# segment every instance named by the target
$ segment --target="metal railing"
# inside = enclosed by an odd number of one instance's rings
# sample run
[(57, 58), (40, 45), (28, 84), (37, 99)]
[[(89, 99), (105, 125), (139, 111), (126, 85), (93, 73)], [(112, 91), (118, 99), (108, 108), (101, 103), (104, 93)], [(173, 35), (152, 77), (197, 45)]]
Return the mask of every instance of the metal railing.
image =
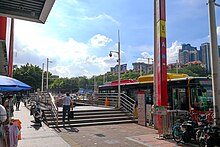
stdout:
[(117, 107), (118, 97), (118, 93), (97, 93), (96, 95), (96, 99), (93, 100), (96, 105), (105, 105), (106, 98), (107, 100), (108, 98), (109, 105), (107, 106), (110, 106)]
[(55, 100), (51, 93), (47, 92), (38, 92), (30, 94), (31, 95), (31, 99), (32, 101), (41, 102), (39, 103), (44, 104), (44, 108), (46, 106), (53, 114), (55, 118), (55, 120), (54, 120), (56, 124), (57, 127), (58, 125), (58, 109), (55, 103)]
[[(107, 97), (108, 99), (110, 107), (111, 106), (117, 107), (118, 101), (118, 93), (97, 93), (97, 98), (98, 104), (103, 104), (104, 106), (106, 99)], [(121, 93), (120, 102), (121, 106), (120, 108), (127, 112), (131, 114), (133, 114), (134, 110), (135, 102), (135, 100), (123, 93)]]
[(135, 100), (125, 94), (122, 93), (121, 96), (121, 107), (127, 112), (133, 114), (135, 105)]
[(55, 100), (51, 93), (48, 93), (51, 99), (51, 110), (53, 113), (56, 119), (56, 126), (58, 126), (58, 108), (56, 107)]

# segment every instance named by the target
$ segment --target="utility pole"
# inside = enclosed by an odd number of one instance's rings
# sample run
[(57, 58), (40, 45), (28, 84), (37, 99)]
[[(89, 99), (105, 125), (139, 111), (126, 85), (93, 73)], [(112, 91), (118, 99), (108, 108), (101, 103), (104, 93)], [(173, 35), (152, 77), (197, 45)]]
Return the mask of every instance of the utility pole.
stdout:
[(48, 91), (48, 66), (49, 62), (52, 63), (52, 61), (49, 61), (49, 58), (47, 58), (47, 73), (46, 86), (46, 91)]
[(94, 93), (97, 93), (97, 88), (96, 77), (94, 75)]
[(178, 64), (178, 60), (176, 60), (176, 74), (178, 74), (178, 67), (179, 69)]
[(218, 65), (218, 64), (220, 61), (219, 55), (218, 52), (217, 34), (216, 29), (216, 24), (215, 9), (215, 5), (218, 6), (220, 6), (219, 4), (215, 4), (215, 0), (208, 0), (208, 5), (209, 23), (210, 38), (211, 60), (211, 64), (212, 82), (213, 99), (214, 111), (214, 124), (218, 126), (220, 126), (220, 88), (220, 78), (219, 71), (220, 73), (220, 68)]
[(120, 95), (121, 97), (120, 90), (121, 92), (120, 87), (120, 75), (121, 71), (120, 58), (120, 38), (119, 29), (118, 32), (118, 51), (110, 51), (109, 56), (112, 57), (112, 54), (113, 52), (118, 54), (118, 61), (117, 59), (118, 65), (118, 108), (120, 108)]
[(44, 63), (42, 63), (42, 79), (41, 92), (43, 92), (44, 88)]
[(139, 67), (140, 71), (140, 76), (142, 76), (142, 63), (140, 63), (140, 69)]
[(120, 108), (120, 95), (121, 97), (120, 90), (120, 74), (121, 70), (120, 63), (120, 33), (118, 29), (118, 108)]

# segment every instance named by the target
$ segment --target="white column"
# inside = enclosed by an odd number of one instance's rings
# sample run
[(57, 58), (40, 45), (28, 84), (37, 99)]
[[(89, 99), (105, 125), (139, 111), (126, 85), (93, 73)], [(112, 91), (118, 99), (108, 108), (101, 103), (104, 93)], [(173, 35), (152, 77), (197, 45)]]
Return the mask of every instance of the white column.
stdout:
[(42, 63), (42, 79), (41, 92), (43, 92), (44, 88), (44, 63)]
[(46, 91), (48, 91), (48, 68), (49, 58), (47, 58), (47, 72), (46, 85)]
[(121, 97), (120, 90), (120, 74), (121, 70), (120, 63), (120, 38), (119, 29), (118, 32), (118, 108), (120, 108), (120, 98), (121, 100), (120, 95)]
[(209, 0), (208, 3), (209, 24), (210, 35), (210, 39), (211, 59), (211, 64), (212, 82), (213, 97), (214, 113), (214, 124), (218, 126), (220, 126), (220, 112), (219, 114), (220, 108), (220, 77), (219, 73), (220, 71), (220, 67), (218, 66), (219, 60), (220, 62), (218, 51), (217, 34), (216, 29), (216, 25), (215, 8), (215, 0)]

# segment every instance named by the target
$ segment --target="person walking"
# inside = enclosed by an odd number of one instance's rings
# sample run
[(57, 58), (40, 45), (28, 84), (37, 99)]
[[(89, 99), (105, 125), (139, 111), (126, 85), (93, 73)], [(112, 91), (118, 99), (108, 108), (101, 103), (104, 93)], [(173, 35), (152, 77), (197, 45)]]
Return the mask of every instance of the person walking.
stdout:
[(15, 116), (13, 114), (14, 111), (13, 106), (14, 106), (13, 103), (14, 105), (13, 99), (13, 95), (9, 95), (7, 100), (4, 102), (4, 106), (6, 110), (8, 118), (7, 116), (8, 120), (9, 123), (11, 121), (11, 117)]
[(63, 124), (65, 124), (66, 113), (68, 113), (67, 117), (68, 115), (68, 123), (70, 119), (70, 112), (71, 98), (69, 94), (70, 93), (66, 93), (66, 95), (63, 100)]
[(22, 96), (22, 94), (18, 95), (16, 97), (16, 111), (19, 111), (20, 103)]

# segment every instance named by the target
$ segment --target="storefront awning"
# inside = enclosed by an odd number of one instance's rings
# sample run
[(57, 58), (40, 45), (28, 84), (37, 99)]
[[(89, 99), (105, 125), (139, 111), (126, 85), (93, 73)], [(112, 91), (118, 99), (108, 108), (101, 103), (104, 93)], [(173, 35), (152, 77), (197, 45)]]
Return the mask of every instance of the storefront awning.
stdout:
[(14, 18), (19, 19), (36, 22), (41, 23), (45, 23), (46, 20), (50, 12), (55, 1), (56, 0), (0, 0), (0, 16), (2, 16)]

